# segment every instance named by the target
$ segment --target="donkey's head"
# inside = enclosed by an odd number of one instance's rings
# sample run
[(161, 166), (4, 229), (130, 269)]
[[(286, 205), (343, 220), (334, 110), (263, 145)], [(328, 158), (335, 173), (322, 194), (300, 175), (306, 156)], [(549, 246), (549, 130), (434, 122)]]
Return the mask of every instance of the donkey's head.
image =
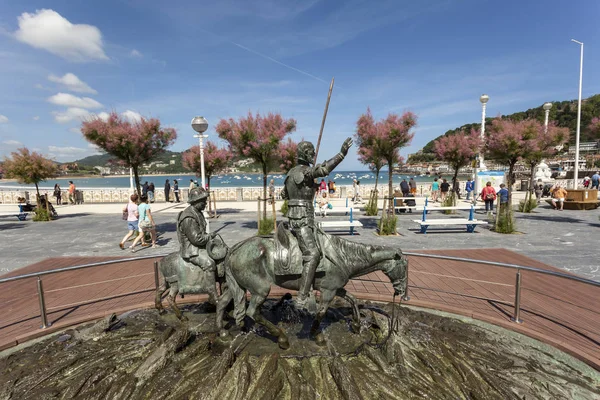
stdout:
[(408, 278), (408, 258), (398, 249), (394, 254), (393, 258), (389, 264), (389, 266), (384, 272), (390, 280), (393, 286), (395, 295), (403, 297), (407, 294)]

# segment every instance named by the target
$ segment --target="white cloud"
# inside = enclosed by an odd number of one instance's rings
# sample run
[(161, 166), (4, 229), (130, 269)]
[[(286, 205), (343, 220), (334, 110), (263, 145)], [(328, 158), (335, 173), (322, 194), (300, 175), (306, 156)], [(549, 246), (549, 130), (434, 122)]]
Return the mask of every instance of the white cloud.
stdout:
[(69, 131), (73, 133), (81, 133), (80, 128), (75, 127), (71, 127), (70, 129), (69, 127)]
[(143, 56), (143, 54), (137, 50), (136, 49), (132, 49), (130, 53), (130, 57), (135, 58), (142, 58)]
[(97, 113), (97, 117), (104, 121), (108, 121), (110, 114), (106, 112), (102, 112), (98, 114)]
[(0, 113), (0, 123), (8, 123), (9, 119), (5, 115), (1, 115)]
[(38, 116), (34, 116), (32, 119), (35, 121), (39, 120), (41, 118)]
[(60, 77), (53, 75), (48, 75), (48, 80), (63, 85), (66, 89), (74, 92), (83, 93), (97, 94), (97, 91), (89, 86), (88, 84), (80, 80), (77, 76), (72, 73), (66, 73), (64, 76)]
[(108, 58), (104, 52), (101, 32), (96, 26), (72, 23), (55, 11), (48, 9), (42, 9), (33, 14), (23, 13), (18, 18), (19, 29), (14, 34), (16, 39), (33, 47), (45, 50), (71, 61), (107, 60)]
[(76, 120), (80, 121), (90, 116), (91, 115), (89, 111), (81, 108), (74, 107), (70, 107), (64, 112), (60, 112), (56, 111), (52, 113), (54, 116), (56, 122), (61, 123), (66, 123), (71, 121)]
[(90, 109), (100, 108), (103, 107), (102, 104), (93, 99), (86, 97), (81, 98), (67, 93), (59, 93), (47, 99), (47, 101), (53, 104), (70, 107), (74, 107)]
[(3, 141), (3, 144), (10, 146), (18, 146), (22, 145), (22, 143), (18, 141), (14, 140), (6, 140), (8, 141)]
[(48, 149), (50, 153), (60, 153), (64, 155), (69, 155), (85, 153), (89, 152), (88, 148), (66, 147), (61, 147), (49, 145)]
[(141, 114), (138, 113), (134, 111), (128, 110), (124, 111), (126, 112), (121, 113), (122, 116), (131, 122), (137, 122), (141, 121), (142, 117)]

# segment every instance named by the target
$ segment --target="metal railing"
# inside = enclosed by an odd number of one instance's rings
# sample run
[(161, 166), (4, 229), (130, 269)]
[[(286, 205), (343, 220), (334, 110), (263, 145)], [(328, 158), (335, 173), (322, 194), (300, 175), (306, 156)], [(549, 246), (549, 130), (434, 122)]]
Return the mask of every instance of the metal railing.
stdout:
[[(134, 261), (163, 257), (169, 255), (168, 254), (157, 254), (150, 256), (135, 257), (108, 261), (85, 264), (75, 266), (59, 268), (51, 270), (19, 275), (12, 277), (4, 278), (0, 279), (0, 284), (3, 283), (30, 278), (37, 278), (37, 291), (39, 303), (41, 323), (41, 328), (44, 329), (52, 325), (48, 321), (47, 316), (47, 312), (43, 287), (43, 280), (39, 277), (43, 276), (58, 273), (83, 269), (88, 268)], [(154, 261), (154, 273), (155, 289), (157, 289), (159, 284), (158, 261)], [(122, 294), (125, 295), (133, 294), (137, 292), (130, 292)], [(88, 302), (94, 301), (93, 299)]]
[[(423, 253), (407, 252), (403, 252), (406, 256), (431, 258), (480, 264), (512, 269), (516, 269), (515, 293), (514, 302), (514, 313), (511, 319), (514, 322), (521, 323), (520, 312), (520, 305), (522, 281), (521, 270), (567, 279), (594, 286), (600, 287), (600, 282), (572, 275), (554, 271), (550, 271), (538, 268), (514, 264), (482, 260)], [(37, 288), (42, 326), (40, 328), (48, 328), (51, 324), (47, 321), (47, 316), (43, 286), (41, 276), (63, 272), (114, 264), (163, 257), (169, 254), (156, 254), (151, 256), (134, 257), (79, 265), (26, 274), (0, 279), (0, 284), (30, 278), (37, 278)], [(158, 261), (154, 261), (154, 278), (155, 288), (159, 288), (159, 282)], [(133, 294), (128, 292), (120, 295), (124, 295)]]
[(520, 309), (521, 293), (522, 279), (521, 270), (572, 280), (598, 287), (600, 287), (600, 282), (572, 275), (554, 271), (550, 271), (539, 268), (532, 267), (515, 264), (496, 262), (492, 261), (469, 259), (469, 258), (446, 256), (424, 253), (402, 252), (407, 256), (432, 258), (481, 264), (513, 269), (517, 269), (515, 287), (514, 308), (514, 312), (511, 320), (516, 323), (522, 323), (520, 316)]

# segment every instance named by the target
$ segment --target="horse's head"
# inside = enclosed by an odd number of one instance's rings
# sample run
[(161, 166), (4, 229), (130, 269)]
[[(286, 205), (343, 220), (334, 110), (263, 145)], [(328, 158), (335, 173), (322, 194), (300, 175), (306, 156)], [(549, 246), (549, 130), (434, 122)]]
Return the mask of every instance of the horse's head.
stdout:
[(408, 278), (408, 259), (399, 249), (394, 255), (393, 259), (388, 269), (384, 270), (384, 272), (390, 280), (393, 286), (395, 295), (399, 295), (403, 297), (407, 294)]

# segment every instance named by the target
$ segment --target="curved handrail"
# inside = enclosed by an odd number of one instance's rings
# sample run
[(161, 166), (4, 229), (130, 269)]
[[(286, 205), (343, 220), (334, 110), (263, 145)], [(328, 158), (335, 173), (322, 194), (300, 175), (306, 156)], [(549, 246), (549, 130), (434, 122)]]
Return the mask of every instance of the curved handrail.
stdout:
[(558, 277), (568, 279), (595, 286), (600, 286), (600, 282), (572, 275), (559, 272), (551, 271), (533, 267), (524, 266), (516, 264), (503, 263), (499, 262), (472, 259), (460, 257), (445, 256), (432, 254), (408, 252), (403, 251), (403, 254), (416, 257), (424, 257), (466, 262), (503, 267), (512, 269), (529, 271)]

